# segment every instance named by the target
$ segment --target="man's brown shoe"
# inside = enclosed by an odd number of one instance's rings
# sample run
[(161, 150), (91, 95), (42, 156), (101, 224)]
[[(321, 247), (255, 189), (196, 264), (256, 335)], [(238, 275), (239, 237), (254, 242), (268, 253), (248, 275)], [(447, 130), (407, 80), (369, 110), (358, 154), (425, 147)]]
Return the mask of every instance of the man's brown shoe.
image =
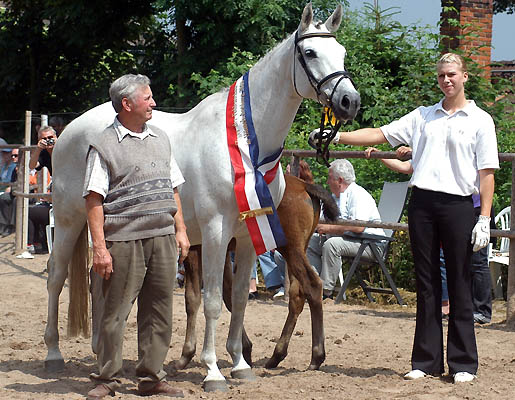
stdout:
[(113, 396), (115, 395), (115, 392), (110, 389), (107, 385), (103, 384), (99, 384), (93, 389), (89, 391), (87, 396), (87, 400), (97, 400), (102, 399), (108, 395)]
[(170, 397), (179, 397), (181, 398), (185, 396), (182, 391), (174, 388), (165, 381), (161, 381), (150, 389), (146, 390), (139, 389), (137, 393), (141, 396), (145, 396), (160, 395)]

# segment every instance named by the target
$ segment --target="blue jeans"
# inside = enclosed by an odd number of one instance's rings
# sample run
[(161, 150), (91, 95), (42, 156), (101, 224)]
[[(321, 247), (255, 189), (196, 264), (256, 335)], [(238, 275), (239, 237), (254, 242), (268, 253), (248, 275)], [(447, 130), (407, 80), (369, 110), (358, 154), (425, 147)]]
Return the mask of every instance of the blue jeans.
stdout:
[[(265, 285), (267, 289), (279, 287), (284, 285), (284, 264), (285, 262), (281, 255), (277, 252), (268, 251), (268, 252), (261, 254), (258, 258), (261, 270), (265, 281)], [(282, 259), (282, 270), (276, 263), (276, 259), (274, 259), (274, 252)]]
[(483, 316), (489, 321), (491, 320), (492, 312), (492, 298), (491, 289), (492, 287), (490, 271), (488, 261), (488, 247), (485, 247), (480, 250), (472, 253), (471, 261), (472, 281), (472, 293), (473, 309), (474, 315), (479, 314)]

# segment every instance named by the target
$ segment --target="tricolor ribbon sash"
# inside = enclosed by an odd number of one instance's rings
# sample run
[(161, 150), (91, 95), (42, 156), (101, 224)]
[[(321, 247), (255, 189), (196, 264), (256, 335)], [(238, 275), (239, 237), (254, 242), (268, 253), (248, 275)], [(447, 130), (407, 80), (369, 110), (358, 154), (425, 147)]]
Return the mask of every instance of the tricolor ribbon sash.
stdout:
[(230, 88), (226, 110), (226, 124), (228, 145), (231, 161), (235, 176), (234, 190), (240, 214), (240, 219), (245, 221), (257, 255), (287, 244), (286, 239), (283, 231), (269, 190), (267, 185), (275, 178), (283, 148), (259, 162), (259, 146), (253, 123), (250, 102), (250, 96), (247, 72), (244, 76), (239, 78)]

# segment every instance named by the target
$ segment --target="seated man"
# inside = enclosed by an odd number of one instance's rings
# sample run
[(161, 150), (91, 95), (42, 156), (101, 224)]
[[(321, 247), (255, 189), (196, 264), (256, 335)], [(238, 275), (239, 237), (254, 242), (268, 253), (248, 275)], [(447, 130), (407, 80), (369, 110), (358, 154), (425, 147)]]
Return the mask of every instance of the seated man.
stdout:
[[(307, 251), (307, 255), (311, 264), (317, 271), (323, 281), (324, 298), (332, 298), (334, 288), (342, 263), (341, 256), (351, 257), (355, 256), (360, 246), (359, 241), (339, 236), (347, 232), (361, 233), (363, 232), (371, 234), (384, 235), (384, 231), (380, 228), (370, 228), (351, 226), (319, 224), (315, 233), (310, 240)], [(355, 219), (367, 221), (380, 221), (380, 216), (375, 202), (371, 195), (363, 188), (355, 183), (355, 173), (352, 165), (347, 159), (339, 159), (332, 162), (329, 169), (327, 182), (340, 210), (341, 218), (346, 219)], [(363, 254), (364, 259), (373, 257), (368, 246)]]

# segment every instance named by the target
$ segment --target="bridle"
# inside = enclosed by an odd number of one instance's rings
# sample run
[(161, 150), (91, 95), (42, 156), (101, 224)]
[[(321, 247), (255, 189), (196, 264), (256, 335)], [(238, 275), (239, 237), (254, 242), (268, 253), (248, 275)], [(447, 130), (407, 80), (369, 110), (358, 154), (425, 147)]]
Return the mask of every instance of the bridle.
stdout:
[[(309, 38), (318, 37), (335, 38), (335, 34), (327, 32), (311, 33), (299, 36), (298, 31), (295, 33), (294, 48), (294, 58), (296, 56), (317, 96), (318, 102), (322, 104), (320, 97), (322, 94), (321, 89), (324, 84), (333, 79), (339, 77), (328, 99), (327, 109), (322, 114), (319, 131), (315, 136), (313, 144), (310, 140), (309, 144), (317, 150), (317, 161), (321, 158), (324, 163), (329, 166), (328, 157), (329, 159), (329, 145), (331, 141), (336, 135), (342, 123), (339, 121), (334, 124), (331, 123), (333, 113), (333, 96), (337, 88), (343, 79), (349, 79), (355, 88), (355, 85), (348, 71), (344, 70), (334, 72), (324, 77), (318, 81), (308, 67), (303, 55), (298, 45), (303, 40)], [(296, 84), (296, 70), (294, 61), (293, 72), (294, 87), (297, 94), (302, 97), (298, 91)], [(330, 132), (323, 132), (327, 120), (330, 126)]]

